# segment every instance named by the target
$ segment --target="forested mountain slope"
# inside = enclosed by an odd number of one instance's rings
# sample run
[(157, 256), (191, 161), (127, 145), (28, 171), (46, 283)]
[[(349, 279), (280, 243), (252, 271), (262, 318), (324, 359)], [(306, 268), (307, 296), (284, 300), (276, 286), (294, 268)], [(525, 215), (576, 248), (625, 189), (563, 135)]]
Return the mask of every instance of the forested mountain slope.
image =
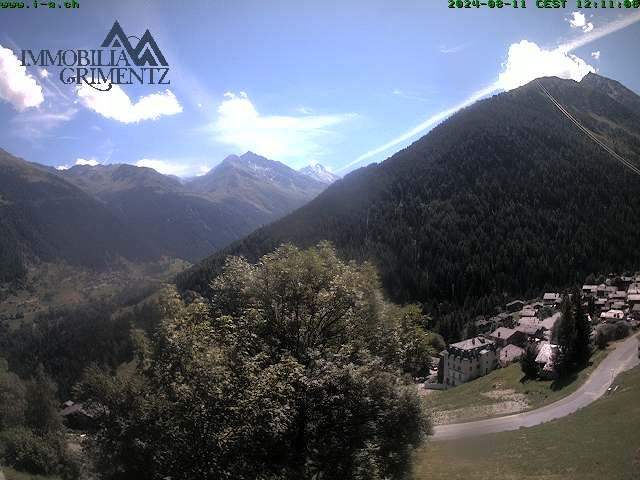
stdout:
[[(479, 102), (453, 116), (424, 137), (382, 163), (359, 169), (337, 182), (304, 207), (217, 253), (177, 278), (181, 289), (204, 290), (228, 254), (246, 255), (251, 261), (286, 241), (305, 246), (326, 238), (334, 243), (344, 257), (371, 260), (379, 266), (385, 288), (394, 301), (451, 302), (460, 305), (490, 305), (505, 296), (521, 295), (582, 280), (588, 272), (635, 270), (640, 262), (640, 177), (624, 167), (560, 113), (535, 81), (523, 87)], [(590, 74), (581, 83), (553, 78), (540, 79), (549, 92), (585, 125), (621, 155), (638, 164), (640, 157), (640, 111), (636, 108), (638, 97), (616, 82)]]
[(97, 267), (106, 265), (114, 256), (121, 256), (130, 260), (147, 260), (158, 254), (157, 250), (142, 237), (128, 230), (120, 218), (99, 201), (75, 186), (40, 166), (26, 162), (0, 150), (0, 237), (0, 280), (11, 280), (24, 274), (24, 259), (35, 258), (46, 261), (62, 258), (70, 263)]
[(90, 267), (110, 266), (115, 256), (135, 261), (155, 260), (164, 255), (194, 262), (305, 204), (327, 186), (280, 163), (250, 153), (229, 157), (204, 176), (186, 183), (151, 169), (124, 164), (80, 165), (62, 171), (25, 161), (0, 150), (0, 224), (3, 234), (0, 239), (0, 281), (16, 280), (24, 275), (24, 259), (34, 262), (59, 260)]

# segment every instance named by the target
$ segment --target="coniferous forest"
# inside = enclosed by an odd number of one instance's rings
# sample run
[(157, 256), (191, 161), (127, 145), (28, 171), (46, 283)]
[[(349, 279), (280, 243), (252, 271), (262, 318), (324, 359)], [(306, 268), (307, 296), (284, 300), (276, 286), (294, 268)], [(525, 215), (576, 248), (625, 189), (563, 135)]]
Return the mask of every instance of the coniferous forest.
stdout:
[[(462, 307), (471, 313), (487, 313), (510, 297), (537, 293), (546, 288), (561, 288), (581, 281), (590, 272), (623, 271), (638, 264), (640, 253), (636, 247), (640, 228), (640, 179), (602, 149), (559, 112), (534, 81), (524, 87), (482, 101), (462, 111), (407, 148), (380, 164), (369, 165), (345, 177), (303, 208), (231, 245), (178, 277), (178, 285), (184, 290), (204, 291), (228, 254), (244, 255), (251, 260), (287, 241), (305, 246), (326, 238), (335, 244), (343, 257), (372, 261), (378, 266), (385, 290), (395, 302), (420, 302), (432, 310)], [(540, 82), (580, 121), (624, 157), (638, 164), (640, 137), (637, 128), (640, 117), (637, 96), (618, 83), (590, 73), (581, 83), (548, 77)]]

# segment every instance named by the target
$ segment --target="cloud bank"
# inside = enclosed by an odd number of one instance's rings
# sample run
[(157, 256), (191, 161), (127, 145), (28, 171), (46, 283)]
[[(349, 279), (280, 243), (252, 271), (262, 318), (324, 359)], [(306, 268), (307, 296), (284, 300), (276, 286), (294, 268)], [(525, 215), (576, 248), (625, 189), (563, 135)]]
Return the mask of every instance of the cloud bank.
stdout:
[(142, 159), (133, 164), (138, 167), (142, 167), (151, 168), (164, 175), (172, 175), (181, 177), (198, 176), (206, 174), (210, 169), (210, 167), (203, 165), (191, 165), (182, 163), (178, 161), (155, 159)]
[(245, 92), (233, 93), (227, 92), (217, 110), (217, 119), (211, 126), (217, 141), (232, 146), (237, 150), (244, 151), (250, 150), (265, 156), (279, 160), (292, 159), (302, 162), (323, 154), (319, 141), (332, 135), (330, 128), (356, 116), (352, 114), (322, 115), (303, 114), (299, 115), (264, 115), (259, 112)]
[(33, 76), (28, 73), (26, 67), (22, 66), (19, 60), (13, 53), (13, 51), (0, 45), (0, 98), (12, 104), (18, 111), (22, 111), (28, 108), (37, 107), (44, 101), (44, 98), (42, 89)]
[(522, 86), (537, 78), (551, 76), (579, 81), (590, 72), (595, 72), (595, 68), (588, 64), (582, 59), (559, 48), (548, 50), (541, 48), (536, 44), (523, 39), (520, 43), (510, 45), (507, 61), (502, 66), (502, 71), (499, 75), (498, 87), (506, 91)]
[[(94, 167), (101, 164), (97, 160), (92, 158), (90, 159), (78, 158), (75, 163), (74, 165), (79, 166), (89, 166)], [(56, 169), (61, 171), (70, 169), (71, 167), (68, 165), (61, 165), (56, 167)]]

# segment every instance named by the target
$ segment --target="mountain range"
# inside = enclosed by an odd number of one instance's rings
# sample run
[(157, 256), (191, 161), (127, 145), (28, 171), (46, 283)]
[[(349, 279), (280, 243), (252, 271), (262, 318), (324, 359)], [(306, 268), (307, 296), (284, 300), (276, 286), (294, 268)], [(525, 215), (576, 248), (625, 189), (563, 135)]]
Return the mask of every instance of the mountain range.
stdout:
[(313, 163), (299, 170), (299, 172), (320, 182), (328, 185), (340, 179), (340, 177), (332, 172), (322, 165), (318, 163)]
[(0, 225), (6, 234), (0, 240), (0, 280), (8, 280), (20, 276), (24, 269), (22, 261), (53, 260), (58, 259), (74, 264), (96, 267), (109, 265), (112, 258), (120, 256), (133, 261), (144, 261), (166, 256), (181, 258), (193, 262), (262, 226), (281, 217), (306, 203), (324, 189), (327, 185), (281, 164), (250, 152), (240, 156), (229, 156), (204, 176), (186, 181), (159, 173), (152, 169), (123, 164), (89, 166), (79, 165), (62, 171), (25, 161), (1, 150), (0, 155)]
[[(304, 247), (326, 239), (334, 243), (344, 258), (373, 261), (378, 267), (383, 285), (391, 298), (399, 302), (419, 302), (438, 308), (442, 305), (460, 305), (477, 311), (490, 309), (508, 297), (538, 293), (541, 288), (562, 288), (582, 280), (589, 273), (636, 269), (640, 263), (640, 177), (597, 142), (601, 142), (633, 165), (640, 165), (640, 98), (619, 83), (591, 73), (580, 82), (549, 77), (480, 101), (452, 116), (422, 138), (385, 161), (356, 170), (332, 185), (307, 205), (219, 251), (177, 278), (180, 289), (204, 291), (228, 255), (242, 255), (253, 261), (286, 241)], [(591, 137), (562, 112), (553, 100), (591, 133)]]

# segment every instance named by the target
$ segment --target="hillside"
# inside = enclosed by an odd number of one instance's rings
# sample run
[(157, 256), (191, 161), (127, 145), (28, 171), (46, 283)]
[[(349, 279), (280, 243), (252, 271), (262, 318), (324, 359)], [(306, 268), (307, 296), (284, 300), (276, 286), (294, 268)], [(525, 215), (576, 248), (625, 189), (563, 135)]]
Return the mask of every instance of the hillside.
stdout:
[(8, 233), (0, 238), (0, 282), (25, 276), (24, 261), (60, 261), (90, 267), (103, 267), (113, 264), (114, 257), (122, 257), (131, 261), (154, 261), (163, 256), (178, 258), (194, 262), (305, 204), (325, 188), (325, 184), (309, 178), (279, 162), (268, 160), (251, 153), (229, 157), (204, 176), (184, 182), (151, 169), (122, 164), (76, 166), (63, 171), (27, 162), (0, 150), (0, 227)]
[[(228, 254), (243, 254), (252, 260), (286, 241), (305, 246), (326, 239), (334, 242), (343, 256), (360, 260), (369, 258), (378, 265), (386, 291), (394, 301), (426, 302), (432, 305), (445, 301), (487, 310), (506, 296), (524, 295), (582, 280), (590, 272), (634, 269), (640, 262), (640, 251), (636, 248), (640, 235), (640, 178), (621, 165), (562, 115), (534, 81), (523, 87), (479, 102), (451, 117), (424, 137), (382, 163), (359, 169), (331, 186), (308, 205), (219, 252), (177, 278), (181, 289), (204, 290)], [(582, 83), (554, 78), (541, 79), (541, 83), (574, 115), (620, 154), (637, 163), (640, 159), (640, 112), (628, 104), (630, 91), (608, 79), (589, 74)]]
[(134, 261), (146, 261), (159, 254), (158, 250), (141, 236), (127, 229), (121, 219), (102, 203), (80, 189), (40, 166), (26, 162), (0, 149), (0, 250), (0, 280), (10, 280), (25, 274), (23, 261), (37, 258), (44, 261), (63, 259), (69, 263), (93, 267), (106, 266), (116, 255)]
[(165, 255), (196, 261), (238, 239), (259, 227), (277, 219), (299, 207), (314, 197), (323, 189), (324, 185), (307, 178), (281, 163), (263, 158), (251, 153), (228, 157), (204, 176), (182, 183), (174, 177), (163, 175), (152, 169), (123, 164), (74, 167), (60, 173), (64, 177), (106, 203), (131, 229), (146, 237)]
[(527, 479), (597, 480), (601, 479), (622, 480), (637, 478), (640, 473), (640, 463), (638, 455), (638, 430), (640, 426), (640, 368), (636, 368), (617, 377), (612, 392), (587, 407), (568, 417), (536, 427), (501, 433), (479, 439), (460, 442), (430, 442), (416, 452), (412, 479), (417, 480), (427, 479), (431, 480), (452, 479), (479, 480), (489, 478), (497, 480)]
[(198, 177), (187, 185), (189, 189), (215, 201), (233, 206), (238, 209), (246, 210), (245, 214), (262, 219), (262, 224), (280, 217), (303, 205), (320, 193), (327, 185), (300, 173), (279, 162), (267, 159), (252, 152), (248, 152), (240, 156), (232, 155), (225, 159), (204, 176)]
[(162, 254), (194, 261), (244, 235), (266, 222), (242, 216), (230, 206), (212, 201), (190, 192), (176, 178), (163, 175), (151, 169), (121, 164), (91, 166), (77, 166), (62, 172), (62, 176), (102, 201), (133, 231), (145, 236)]

